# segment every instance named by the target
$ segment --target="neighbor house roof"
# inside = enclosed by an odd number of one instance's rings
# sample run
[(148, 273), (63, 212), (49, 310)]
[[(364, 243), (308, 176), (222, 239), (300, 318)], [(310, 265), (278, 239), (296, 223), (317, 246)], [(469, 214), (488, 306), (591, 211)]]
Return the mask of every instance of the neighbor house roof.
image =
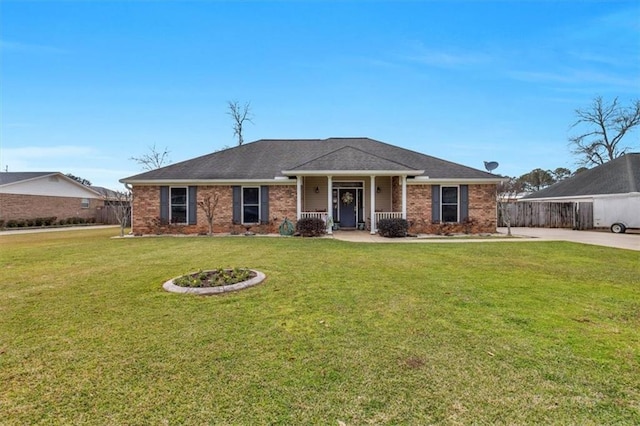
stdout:
[(557, 183), (540, 191), (530, 194), (523, 198), (527, 200), (538, 199), (578, 197), (584, 196), (622, 194), (640, 191), (640, 153), (631, 153), (617, 158), (595, 168), (583, 171), (572, 177)]
[(133, 176), (120, 180), (125, 183), (143, 183), (181, 181), (231, 180), (270, 180), (314, 172), (341, 171), (385, 171), (433, 179), (501, 180), (496, 176), (483, 171), (367, 138), (331, 138), (327, 139), (285, 140), (273, 140), (265, 139), (206, 155)]
[(38, 178), (46, 176), (59, 174), (57, 172), (0, 172), (0, 185), (5, 185)]
[[(11, 193), (16, 193), (22, 191), (27, 184), (31, 189), (30, 194), (35, 195), (34, 188), (38, 191), (43, 190), (45, 185), (50, 180), (58, 182), (60, 179), (68, 185), (74, 186), (81, 189), (94, 198), (103, 194), (92, 187), (87, 186), (59, 172), (0, 172), (0, 191)], [(48, 195), (43, 192), (41, 195)]]

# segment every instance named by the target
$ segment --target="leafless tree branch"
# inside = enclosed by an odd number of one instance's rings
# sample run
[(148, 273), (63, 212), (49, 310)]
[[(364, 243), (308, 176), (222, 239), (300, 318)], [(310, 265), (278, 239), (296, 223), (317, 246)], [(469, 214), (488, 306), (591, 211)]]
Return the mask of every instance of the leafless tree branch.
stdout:
[(238, 136), (238, 146), (242, 145), (244, 141), (243, 136), (243, 128), (245, 121), (253, 124), (252, 119), (253, 115), (251, 111), (251, 107), (250, 102), (246, 102), (244, 105), (240, 105), (240, 103), (236, 100), (232, 101), (227, 101), (228, 109), (227, 114), (232, 117), (233, 121), (234, 136)]
[(217, 192), (212, 195), (207, 195), (200, 201), (196, 204), (203, 210), (207, 219), (208, 225), (208, 234), (209, 236), (213, 235), (213, 229), (214, 215), (219, 199), (219, 195)]
[(636, 100), (628, 107), (623, 107), (616, 98), (608, 105), (601, 97), (597, 96), (588, 108), (578, 109), (575, 112), (578, 119), (570, 128), (584, 127), (588, 129), (581, 134), (568, 138), (574, 154), (581, 158), (580, 163), (586, 166), (603, 164), (628, 152), (632, 148), (628, 146), (622, 146), (621, 139), (640, 123), (640, 100)]
[(105, 201), (105, 205), (109, 207), (114, 213), (116, 219), (120, 226), (120, 236), (123, 237), (126, 226), (130, 224), (131, 214), (132, 193), (129, 191), (115, 191), (110, 193)]
[(168, 155), (170, 151), (165, 147), (163, 152), (161, 152), (157, 149), (155, 144), (151, 147), (149, 147), (149, 153), (144, 154), (138, 157), (130, 157), (130, 159), (138, 163), (143, 169), (148, 171), (157, 169), (162, 167), (170, 163)]

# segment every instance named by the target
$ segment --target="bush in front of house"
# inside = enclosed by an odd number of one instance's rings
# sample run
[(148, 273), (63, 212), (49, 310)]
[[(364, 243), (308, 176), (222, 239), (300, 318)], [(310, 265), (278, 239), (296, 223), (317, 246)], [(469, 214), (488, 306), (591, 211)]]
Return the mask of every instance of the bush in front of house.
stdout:
[(378, 234), (384, 237), (396, 238), (397, 237), (406, 237), (407, 235), (409, 225), (406, 219), (393, 218), (389, 219), (383, 219), (379, 220), (377, 224)]
[(6, 225), (7, 228), (21, 228), (26, 226), (26, 221), (22, 219), (10, 219), (12, 220), (7, 220)]
[(55, 225), (57, 218), (55, 217), (36, 217), (38, 218), (22, 219), (11, 219), (6, 221), (2, 220), (0, 222), (0, 228), (11, 228), (34, 227), (45, 227)]
[(318, 218), (302, 218), (296, 222), (296, 232), (300, 235), (306, 237), (314, 237), (323, 235), (326, 231), (326, 224), (322, 219)]

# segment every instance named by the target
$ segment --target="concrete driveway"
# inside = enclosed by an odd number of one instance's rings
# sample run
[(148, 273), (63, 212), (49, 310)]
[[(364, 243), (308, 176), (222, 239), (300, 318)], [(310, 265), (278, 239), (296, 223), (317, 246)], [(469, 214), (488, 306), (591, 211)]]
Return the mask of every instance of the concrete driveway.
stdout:
[[(640, 233), (629, 232), (622, 234), (615, 234), (608, 231), (579, 231), (567, 229), (551, 228), (532, 228), (518, 227), (512, 229), (512, 234), (515, 236), (529, 237), (541, 240), (554, 241), (565, 241), (596, 245), (618, 248), (640, 251)], [(507, 228), (498, 228), (499, 233), (506, 235)]]
[[(353, 242), (386, 243), (482, 243), (519, 242), (523, 243), (535, 241), (566, 241), (640, 251), (640, 233), (615, 234), (603, 231), (577, 231), (566, 229), (532, 228), (512, 228), (512, 235), (516, 238), (507, 238), (507, 228), (498, 228), (498, 233), (488, 238), (444, 237), (429, 235), (421, 235), (417, 238), (385, 238), (378, 235), (372, 235), (366, 231), (337, 231), (327, 237), (339, 240)], [(502, 234), (505, 238), (500, 238)]]

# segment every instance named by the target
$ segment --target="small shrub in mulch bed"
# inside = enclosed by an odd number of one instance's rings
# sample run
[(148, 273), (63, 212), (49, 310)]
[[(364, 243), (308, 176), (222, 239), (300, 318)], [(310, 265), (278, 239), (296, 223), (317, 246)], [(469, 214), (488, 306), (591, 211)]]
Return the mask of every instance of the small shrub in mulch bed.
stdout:
[(315, 237), (320, 236), (326, 233), (326, 224), (322, 219), (318, 218), (300, 218), (296, 224), (296, 232), (300, 235), (304, 237)]
[(382, 219), (378, 221), (377, 226), (379, 235), (392, 238), (405, 237), (407, 236), (408, 226), (408, 222), (404, 219), (393, 218), (395, 219)]
[(200, 271), (182, 276), (173, 280), (174, 284), (181, 287), (188, 287), (203, 288), (230, 285), (249, 280), (257, 275), (252, 270), (245, 268), (238, 268), (228, 269), (218, 268), (212, 270)]

